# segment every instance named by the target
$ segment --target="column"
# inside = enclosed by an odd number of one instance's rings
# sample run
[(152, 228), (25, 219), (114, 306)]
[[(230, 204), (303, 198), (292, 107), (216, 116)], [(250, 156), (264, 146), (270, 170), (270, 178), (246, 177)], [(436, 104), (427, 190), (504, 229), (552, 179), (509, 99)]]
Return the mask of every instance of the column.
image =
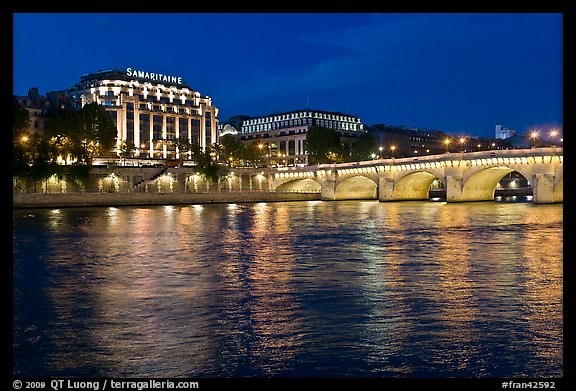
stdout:
[[(179, 117), (177, 114), (175, 117), (175, 136), (177, 140), (178, 140), (180, 136), (179, 131)], [(178, 160), (180, 157), (180, 151), (178, 147), (177, 146), (175, 156)]]
[(139, 115), (139, 109), (137, 108), (137, 104), (135, 101), (134, 106), (134, 144), (137, 149), (138, 147), (138, 151), (140, 151), (140, 132)]
[(205, 150), (206, 145), (205, 130), (205, 116), (203, 111), (202, 110), (200, 118), (199, 135), (199, 143), (201, 148)]
[(149, 115), (149, 156), (151, 159), (154, 155), (153, 133), (153, 114), (152, 111)]
[[(166, 128), (166, 121), (167, 117), (165, 113), (162, 116), (162, 137), (165, 141), (167, 137)], [(165, 160), (167, 157), (167, 145), (164, 143), (163, 142), (162, 149), (162, 155)]]

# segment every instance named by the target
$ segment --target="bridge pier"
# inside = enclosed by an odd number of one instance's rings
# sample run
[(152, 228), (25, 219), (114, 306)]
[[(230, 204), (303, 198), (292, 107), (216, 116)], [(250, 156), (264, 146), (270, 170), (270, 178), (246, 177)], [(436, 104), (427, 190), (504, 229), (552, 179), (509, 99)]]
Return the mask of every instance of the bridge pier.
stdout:
[(554, 174), (538, 173), (534, 173), (531, 182), (532, 184), (534, 197), (533, 200), (534, 203), (552, 203), (556, 202), (554, 198)]
[(379, 180), (378, 187), (379, 201), (394, 201), (394, 177), (380, 177)]
[(455, 176), (451, 175), (446, 177), (446, 198), (447, 202), (459, 202), (463, 201), (463, 176), (459, 175)]
[(336, 200), (336, 180), (334, 177), (330, 176), (326, 176), (321, 179), (321, 200)]

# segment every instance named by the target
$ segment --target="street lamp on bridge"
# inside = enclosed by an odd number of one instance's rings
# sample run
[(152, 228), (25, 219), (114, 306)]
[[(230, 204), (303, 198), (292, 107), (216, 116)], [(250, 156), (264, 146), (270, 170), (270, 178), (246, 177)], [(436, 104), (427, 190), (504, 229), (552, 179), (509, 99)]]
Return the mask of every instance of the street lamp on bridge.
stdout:
[(531, 132), (530, 137), (532, 139), (533, 143), (533, 147), (536, 148), (537, 144), (537, 139), (539, 135), (539, 132), (536, 130), (535, 130)]
[(460, 137), (459, 142), (461, 146), (461, 152), (464, 152), (464, 147), (466, 142), (466, 138), (464, 137)]
[(444, 144), (446, 148), (446, 152), (447, 154), (449, 150), (448, 147), (451, 141), (450, 138), (445, 138), (443, 141)]
[(550, 132), (550, 136), (552, 139), (552, 146), (555, 146), (555, 139), (558, 134), (558, 133), (557, 129), (552, 129)]

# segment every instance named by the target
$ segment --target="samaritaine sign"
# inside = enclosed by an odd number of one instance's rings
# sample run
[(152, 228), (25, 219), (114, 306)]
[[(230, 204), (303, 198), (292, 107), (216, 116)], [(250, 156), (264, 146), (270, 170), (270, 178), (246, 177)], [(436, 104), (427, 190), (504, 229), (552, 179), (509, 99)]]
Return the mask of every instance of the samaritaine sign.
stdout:
[(161, 74), (159, 73), (147, 72), (131, 69), (133, 68), (127, 68), (126, 71), (127, 76), (140, 78), (158, 82), (164, 82), (176, 84), (182, 84), (182, 77), (178, 77)]

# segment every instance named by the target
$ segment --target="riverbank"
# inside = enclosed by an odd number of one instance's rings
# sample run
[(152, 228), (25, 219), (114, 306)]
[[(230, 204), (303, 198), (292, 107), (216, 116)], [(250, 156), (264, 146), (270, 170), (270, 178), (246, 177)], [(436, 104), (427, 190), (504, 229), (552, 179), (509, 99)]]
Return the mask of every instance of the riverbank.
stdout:
[(227, 193), (51, 193), (47, 194), (39, 193), (18, 193), (13, 195), (13, 208), (43, 208), (66, 207), (105, 206), (165, 205), (192, 204), (225, 203), (275, 202), (293, 201), (320, 200), (320, 193), (292, 193), (270, 192), (229, 192)]

